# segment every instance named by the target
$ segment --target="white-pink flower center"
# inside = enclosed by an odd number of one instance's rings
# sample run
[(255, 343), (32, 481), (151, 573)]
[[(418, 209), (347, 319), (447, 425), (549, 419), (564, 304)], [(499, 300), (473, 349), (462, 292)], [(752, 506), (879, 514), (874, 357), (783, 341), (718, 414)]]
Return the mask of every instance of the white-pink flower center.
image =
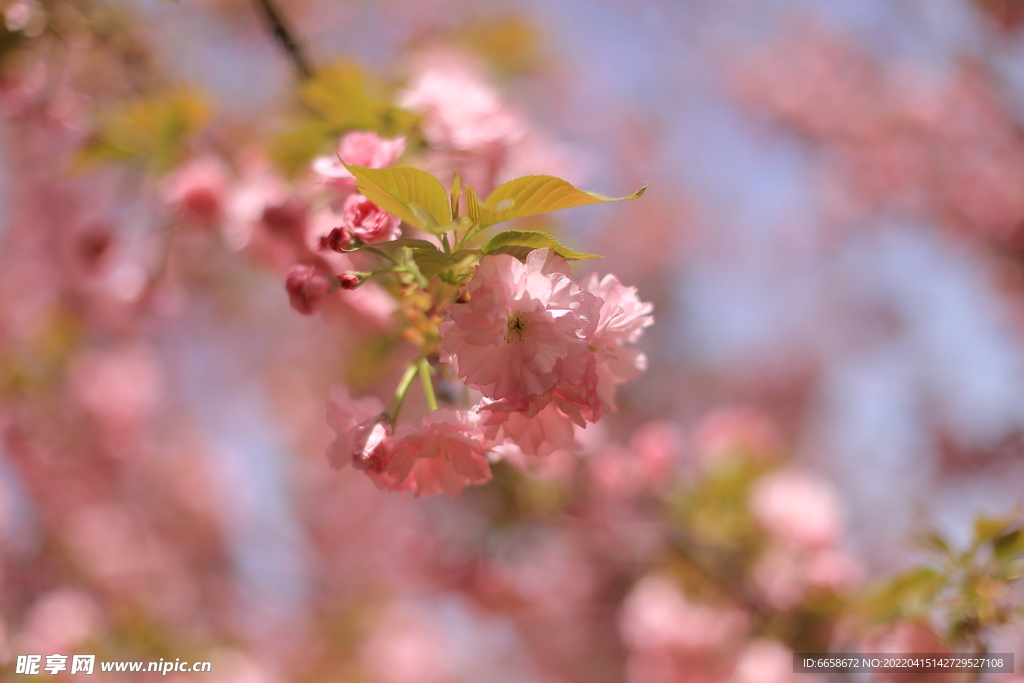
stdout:
[(516, 311), (511, 313), (508, 319), (504, 340), (506, 343), (521, 342), (529, 326), (529, 320), (526, 315), (521, 312)]

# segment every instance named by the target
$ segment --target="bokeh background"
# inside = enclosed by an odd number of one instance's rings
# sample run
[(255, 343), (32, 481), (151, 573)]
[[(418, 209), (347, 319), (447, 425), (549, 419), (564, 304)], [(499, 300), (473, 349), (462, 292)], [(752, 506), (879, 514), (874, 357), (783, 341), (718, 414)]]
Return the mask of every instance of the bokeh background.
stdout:
[[(503, 465), (493, 482), (460, 497), (411, 500), (378, 490), (358, 472), (327, 467), (325, 405), (333, 383), (384, 395), (395, 374), (386, 320), (349, 303), (306, 318), (288, 306), (281, 249), (265, 209), (305, 181), (301, 169), (272, 181), (263, 169), (296, 113), (296, 71), (253, 3), (240, 0), (4, 1), (0, 63), (0, 614), (0, 662), (7, 677), (16, 655), (95, 652), (104, 659), (210, 659), (212, 674), (179, 674), (175, 681), (697, 681), (812, 680), (789, 672), (788, 652), (894, 639), (906, 652), (941, 631), (942, 611), (897, 633), (862, 629), (854, 605), (861, 590), (923, 560), (914, 538), (935, 528), (956, 548), (970, 544), (978, 515), (1013, 515), (1024, 490), (1024, 13), (1017, 0), (737, 0), (529, 2), (279, 0), (279, 8), (315, 69), (346, 59), (398, 91), (439, 51), (475, 63), (535, 137), (526, 165), (616, 197), (649, 185), (642, 200), (564, 211), (552, 226), (574, 248), (607, 256), (576, 271), (613, 272), (655, 306), (655, 323), (643, 340), (649, 371), (620, 391), (620, 411), (581, 436), (582, 448), (524, 472)], [(130, 100), (186, 88), (205, 122), (163, 165), (91, 154), (105, 115)], [(765, 466), (807, 477), (782, 495), (825, 531), (799, 549), (772, 554), (772, 527), (754, 501)], [(173, 172), (196, 158), (220, 158), (231, 171), (208, 201), (236, 219), (184, 226), (173, 198)], [(985, 634), (990, 650), (1024, 655), (1024, 637), (1015, 618)], [(702, 532), (700, 523), (735, 498), (741, 526)], [(715, 475), (722, 451), (739, 453), (743, 474)], [(739, 570), (722, 582), (713, 579), (722, 562)]]

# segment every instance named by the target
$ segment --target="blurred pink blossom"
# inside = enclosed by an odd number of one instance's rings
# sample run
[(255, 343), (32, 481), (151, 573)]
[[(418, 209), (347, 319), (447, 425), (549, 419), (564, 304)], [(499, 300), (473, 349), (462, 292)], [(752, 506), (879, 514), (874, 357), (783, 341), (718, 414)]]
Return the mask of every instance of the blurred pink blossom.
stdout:
[(380, 683), (447, 683), (453, 679), (450, 638), (434, 619), (413, 607), (393, 606), (378, 615), (376, 622), (361, 644), (359, 655), (360, 662), (373, 681)]
[(739, 653), (733, 673), (729, 683), (821, 683), (821, 677), (812, 673), (794, 674), (793, 669), (793, 652), (783, 644), (767, 638), (755, 638)]
[(26, 617), (24, 634), (19, 643), (19, 648), (25, 651), (60, 652), (73, 647), (96, 636), (101, 626), (101, 610), (96, 600), (89, 594), (73, 588), (59, 588), (42, 596), (32, 607)]
[(214, 157), (201, 157), (192, 160), (178, 168), (164, 180), (161, 189), (161, 194), (165, 204), (187, 222), (203, 225), (213, 225), (221, 218), (226, 198), (232, 179), (230, 171), (222, 161)]
[(843, 525), (843, 511), (837, 492), (828, 482), (810, 473), (792, 470), (783, 470), (764, 477), (758, 482), (751, 493), (749, 502), (751, 511), (757, 520), (778, 540), (799, 547), (815, 548), (834, 544), (839, 538)]
[(606, 492), (618, 496), (633, 496), (645, 491), (660, 492), (671, 482), (671, 474), (675, 468), (682, 443), (681, 431), (669, 422), (657, 421), (644, 424), (635, 431), (628, 448), (610, 444), (604, 446), (588, 457), (595, 482)]
[(483, 77), (478, 66), (461, 53), (438, 50), (419, 56), (418, 67), (407, 89), (398, 96), (400, 105), (423, 115), (422, 128), (424, 136), (431, 145), (439, 149), (478, 151), (495, 144), (509, 144), (519, 139), (526, 131), (526, 126), (504, 103), (497, 92)]
[(107, 426), (115, 429), (127, 427), (150, 415), (156, 410), (162, 394), (163, 374), (159, 358), (151, 348), (140, 344), (111, 350), (85, 350), (72, 359), (68, 369), (70, 389), (85, 408)]
[(742, 635), (748, 627), (748, 620), (742, 612), (733, 608), (717, 609), (691, 601), (667, 578), (651, 574), (641, 579), (624, 600), (619, 617), (619, 629), (623, 639), (629, 647), (639, 649), (665, 649), (696, 650), (722, 647)]
[(856, 557), (849, 553), (841, 550), (827, 548), (814, 551), (808, 560), (805, 568), (808, 582), (815, 587), (838, 591), (848, 590), (860, 584), (864, 579), (866, 571), (863, 565)]
[(728, 406), (716, 410), (704, 418), (697, 427), (693, 445), (693, 454), (698, 464), (705, 468), (738, 456), (759, 459), (774, 457), (781, 449), (783, 442), (783, 437), (777, 425), (757, 410), (746, 406)]
[(751, 578), (754, 587), (768, 605), (777, 610), (783, 611), (792, 609), (804, 598), (806, 587), (804, 572), (799, 558), (795, 553), (779, 548), (772, 548), (762, 555), (751, 570)]

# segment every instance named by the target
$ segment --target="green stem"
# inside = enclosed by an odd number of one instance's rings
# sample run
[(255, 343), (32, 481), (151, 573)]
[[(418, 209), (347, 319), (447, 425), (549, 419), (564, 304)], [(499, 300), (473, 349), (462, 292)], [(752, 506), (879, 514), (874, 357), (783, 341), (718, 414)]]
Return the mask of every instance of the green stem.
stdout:
[(396, 425), (399, 413), (409, 388), (417, 372), (418, 362), (412, 362), (407, 367), (395, 390), (394, 397), (385, 414), (386, 417), (393, 427)]
[(474, 224), (469, 227), (464, 234), (464, 235), (457, 248), (457, 250), (462, 248), (468, 244), (470, 240), (485, 229), (484, 227)]
[(441, 233), (441, 239), (445, 254), (447, 255), (451, 253), (451, 249), (447, 233)]
[(419, 373), (423, 386), (429, 410), (433, 411), (438, 408), (430, 376), (430, 366), (425, 357), (421, 357), (418, 363), (419, 369)]
[[(374, 247), (364, 247), (364, 251), (369, 251), (382, 257), (394, 264), (397, 264), (397, 261), (386, 253), (379, 249)], [(352, 251), (359, 251), (357, 250), (349, 250)]]

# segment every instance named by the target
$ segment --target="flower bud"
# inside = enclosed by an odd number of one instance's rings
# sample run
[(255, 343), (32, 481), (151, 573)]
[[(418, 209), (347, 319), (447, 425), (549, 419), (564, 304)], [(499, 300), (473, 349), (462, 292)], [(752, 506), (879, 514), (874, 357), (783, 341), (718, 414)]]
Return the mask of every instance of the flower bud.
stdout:
[(322, 238), (324, 246), (335, 252), (341, 253), (348, 249), (352, 246), (354, 241), (351, 233), (342, 227), (335, 227), (326, 237)]
[(358, 287), (361, 283), (361, 279), (358, 274), (351, 272), (346, 272), (339, 276), (338, 279), (343, 289), (348, 290), (352, 290)]
[(331, 279), (317, 272), (313, 266), (305, 265), (295, 265), (290, 271), (286, 281), (286, 288), (291, 306), (296, 310), (304, 315), (313, 315), (322, 305), (324, 301), (333, 289)]

